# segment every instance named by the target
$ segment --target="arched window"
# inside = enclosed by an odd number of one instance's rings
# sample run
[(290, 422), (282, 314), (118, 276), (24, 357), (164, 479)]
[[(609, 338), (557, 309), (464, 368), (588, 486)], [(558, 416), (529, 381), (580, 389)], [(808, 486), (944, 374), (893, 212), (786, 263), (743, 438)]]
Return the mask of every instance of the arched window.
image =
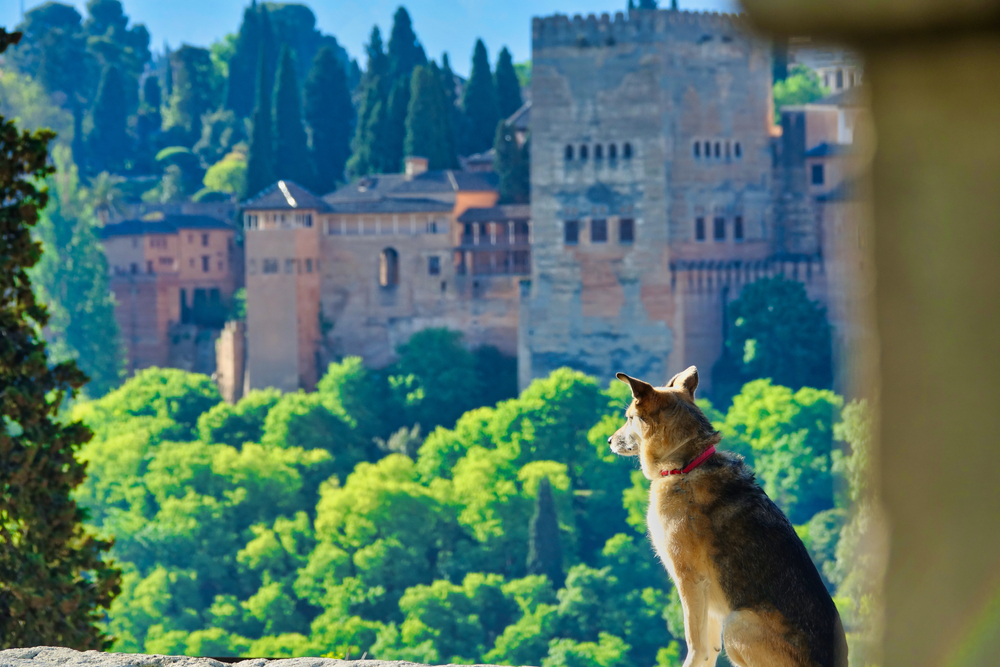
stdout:
[(585, 145), (581, 145), (579, 149), (579, 156), (582, 161), (588, 159), (588, 147)]
[(700, 142), (696, 141), (693, 145), (693, 156), (696, 158), (700, 158), (701, 154), (700, 146)]
[(603, 159), (603, 148), (601, 144), (596, 144), (594, 148), (594, 158), (597, 160)]
[(626, 142), (623, 146), (623, 159), (630, 159), (632, 156), (632, 148), (630, 143)]
[(399, 263), (398, 254), (396, 250), (392, 248), (384, 248), (380, 255), (379, 262), (379, 282), (382, 287), (393, 287), (399, 284)]
[(716, 141), (714, 147), (714, 157), (716, 158), (720, 158), (721, 156), (721, 146), (720, 142)]
[(573, 160), (573, 156), (574, 150), (572, 145), (566, 145), (564, 154), (565, 160), (569, 161)]
[(740, 142), (735, 142), (734, 147), (734, 154), (737, 159), (741, 158), (742, 154), (741, 146)]
[(706, 141), (704, 143), (704, 154), (706, 158), (710, 158), (711, 156), (711, 146), (710, 142)]
[(617, 159), (617, 145), (613, 143), (608, 145), (608, 159)]

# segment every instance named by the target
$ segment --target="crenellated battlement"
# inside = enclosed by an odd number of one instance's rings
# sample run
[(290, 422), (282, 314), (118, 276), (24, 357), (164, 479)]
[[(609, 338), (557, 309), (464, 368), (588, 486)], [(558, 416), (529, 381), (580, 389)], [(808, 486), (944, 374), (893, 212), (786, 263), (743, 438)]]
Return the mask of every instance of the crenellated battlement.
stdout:
[(674, 34), (681, 28), (700, 28), (706, 30), (741, 29), (746, 25), (742, 15), (722, 13), (669, 10), (646, 10), (642, 11), (608, 13), (570, 16), (559, 14), (547, 17), (536, 17), (532, 19), (532, 31), (533, 49), (572, 45), (584, 47), (608, 46), (623, 42), (644, 41), (659, 35)]

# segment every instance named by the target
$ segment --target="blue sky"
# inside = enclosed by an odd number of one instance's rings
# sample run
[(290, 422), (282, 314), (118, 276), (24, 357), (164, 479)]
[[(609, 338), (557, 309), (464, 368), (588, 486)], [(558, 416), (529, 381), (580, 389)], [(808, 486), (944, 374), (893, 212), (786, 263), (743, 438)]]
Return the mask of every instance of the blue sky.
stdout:
[[(448, 51), (454, 70), (463, 75), (468, 73), (473, 45), (477, 37), (483, 37), (493, 61), (502, 46), (508, 46), (516, 63), (530, 58), (530, 17), (561, 14), (614, 12), (623, 8), (628, 0), (314, 0), (302, 2), (313, 8), (320, 29), (335, 36), (353, 57), (359, 57), (372, 26), (378, 24), (386, 37), (396, 8), (403, 3), (413, 19), (415, 29), (429, 56), (438, 59), (443, 51)], [(158, 50), (166, 40), (174, 47), (182, 43), (205, 46), (224, 34), (238, 29), (244, 7), (250, 0), (123, 0), (124, 9), (134, 22), (144, 22), (151, 34), (153, 47)], [(680, 9), (719, 11), (734, 11), (737, 6), (735, 0), (680, 0)], [(20, 0), (0, 0), (0, 25), (12, 27), (19, 21)], [(82, 13), (87, 0), (61, 0), (76, 5)], [(23, 0), (26, 9), (42, 4), (43, 0)], [(661, 5), (668, 5), (670, 0), (661, 0)]]

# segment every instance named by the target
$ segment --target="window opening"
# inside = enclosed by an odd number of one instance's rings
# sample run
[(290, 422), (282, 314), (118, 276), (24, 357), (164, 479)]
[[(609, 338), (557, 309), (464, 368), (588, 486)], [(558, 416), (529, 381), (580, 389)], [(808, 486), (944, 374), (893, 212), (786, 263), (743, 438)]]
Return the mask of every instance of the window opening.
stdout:
[(569, 220), (564, 222), (564, 239), (566, 245), (577, 245), (579, 238), (579, 222), (576, 220)]
[(284, 272), (287, 274), (294, 274), (294, 259), (289, 258), (285, 260), (285, 268)]
[(566, 145), (564, 153), (564, 157), (566, 161), (571, 161), (574, 157), (574, 150), (572, 145)]
[(203, 272), (210, 272), (210, 256), (202, 256), (202, 268)]
[(393, 287), (398, 285), (399, 279), (398, 252), (392, 248), (386, 248), (380, 253), (379, 266), (379, 282), (382, 287)]
[(734, 225), (733, 232), (734, 240), (738, 241), (742, 241), (744, 237), (743, 226), (743, 220), (741, 216), (736, 216), (734, 220)]
[(440, 275), (440, 258), (437, 256), (430, 256), (428, 259), (428, 271), (429, 275)]
[(601, 144), (596, 144), (594, 148), (594, 156), (595, 160), (599, 160), (603, 159), (603, 148)]
[(591, 243), (603, 243), (607, 242), (607, 219), (593, 219), (591, 222)]
[(307, 258), (305, 261), (306, 269), (306, 273), (312, 273), (313, 269), (312, 260), (311, 258)]
[(581, 145), (579, 149), (579, 156), (580, 160), (588, 160), (588, 147), (585, 145)]
[(630, 143), (626, 142), (623, 146), (623, 158), (628, 159), (632, 158), (632, 148)]
[(825, 179), (824, 168), (824, 164), (813, 164), (811, 170), (811, 183), (814, 185), (823, 185)]
[(697, 141), (693, 143), (693, 156), (696, 158), (700, 158), (701, 154), (700, 147), (700, 143), (701, 142)]
[(208, 246), (209, 244), (209, 234), (204, 232), (201, 236), (201, 245), (204, 246)]
[(634, 220), (630, 219), (621, 219), (619, 222), (619, 242), (625, 244), (634, 242)]
[(717, 241), (725, 240), (725, 219), (722, 217), (716, 217), (714, 220), (713, 239)]
[(277, 258), (266, 258), (262, 260), (262, 274), (276, 274), (279, 270), (279, 266)]
[(714, 149), (714, 157), (716, 158), (720, 158), (721, 156), (721, 147), (720, 142), (715, 142)]
[(705, 241), (705, 221), (703, 217), (698, 217), (695, 221), (695, 237), (697, 241)]
[(617, 148), (616, 144), (608, 144), (608, 159), (617, 159)]
[(740, 142), (735, 142), (734, 147), (734, 156), (739, 159), (742, 155), (741, 146)]

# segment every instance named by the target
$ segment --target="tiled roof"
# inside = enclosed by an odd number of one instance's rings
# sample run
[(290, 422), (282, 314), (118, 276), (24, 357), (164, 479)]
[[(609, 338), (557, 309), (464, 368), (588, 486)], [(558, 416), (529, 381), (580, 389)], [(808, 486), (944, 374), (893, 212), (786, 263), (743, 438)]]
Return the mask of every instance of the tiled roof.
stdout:
[(805, 157), (828, 157), (844, 155), (851, 153), (853, 149), (853, 145), (849, 144), (832, 144), (824, 142), (805, 152)]
[(457, 219), (461, 222), (481, 222), (515, 220), (525, 220), (530, 219), (531, 213), (531, 209), (530, 204), (508, 204), (487, 208), (469, 208)]
[(520, 108), (507, 118), (506, 122), (514, 127), (518, 131), (525, 131), (529, 130), (530, 120), (531, 101), (526, 101)]
[(336, 200), (329, 203), (327, 210), (332, 213), (348, 214), (383, 213), (414, 213), (437, 212), (451, 212), (453, 208), (453, 203), (431, 199), (387, 197), (386, 198), (349, 200), (344, 201)]
[(471, 173), (454, 170), (432, 170), (408, 178), (405, 174), (377, 174), (364, 177), (322, 197), (329, 204), (347, 201), (376, 201), (384, 197), (421, 198), (421, 195), (446, 194), (458, 191), (487, 191), (496, 189), (495, 178), (489, 178), (489, 174)]
[(99, 238), (108, 238), (118, 236), (125, 236), (159, 234), (175, 234), (182, 229), (222, 229), (233, 230), (233, 226), (218, 219), (207, 216), (189, 215), (171, 215), (159, 220), (145, 220), (133, 219), (107, 225), (97, 230)]
[(301, 186), (291, 181), (279, 180), (253, 197), (243, 202), (243, 207), (247, 209), (262, 210), (288, 210), (311, 209), (325, 211), (327, 207), (323, 200)]

